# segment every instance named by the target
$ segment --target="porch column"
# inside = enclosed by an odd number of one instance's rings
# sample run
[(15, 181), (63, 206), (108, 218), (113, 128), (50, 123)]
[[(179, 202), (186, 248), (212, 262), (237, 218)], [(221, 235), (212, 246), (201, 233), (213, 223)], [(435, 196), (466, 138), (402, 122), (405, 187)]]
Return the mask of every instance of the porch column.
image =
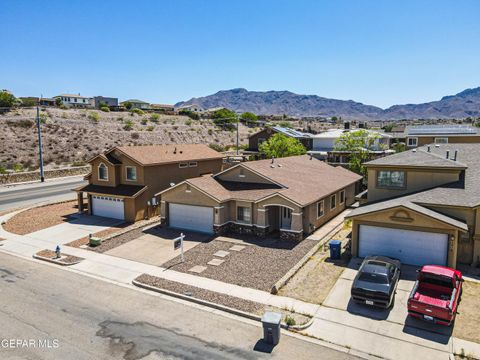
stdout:
[(449, 237), (448, 242), (449, 246), (448, 251), (448, 260), (447, 262), (449, 267), (456, 269), (457, 265), (457, 248), (459, 235), (459, 231), (457, 229), (454, 234), (449, 234), (448, 237)]
[(167, 208), (166, 203), (163, 199), (161, 202), (160, 200), (160, 213), (161, 223), (164, 223), (166, 218), (167, 213), (166, 215)]
[(303, 233), (303, 216), (302, 218), (303, 212), (299, 212), (299, 213), (292, 212), (291, 230), (298, 231), (302, 231)]
[(473, 258), (472, 265), (477, 266), (475, 265), (480, 265), (480, 235), (474, 235), (473, 238), (474, 243), (473, 244)]
[(83, 197), (83, 192), (77, 192), (78, 211), (80, 214), (83, 213), (84, 208)]
[(268, 225), (267, 222), (267, 208), (258, 208), (257, 211), (257, 219), (256, 224), (261, 227), (264, 227)]

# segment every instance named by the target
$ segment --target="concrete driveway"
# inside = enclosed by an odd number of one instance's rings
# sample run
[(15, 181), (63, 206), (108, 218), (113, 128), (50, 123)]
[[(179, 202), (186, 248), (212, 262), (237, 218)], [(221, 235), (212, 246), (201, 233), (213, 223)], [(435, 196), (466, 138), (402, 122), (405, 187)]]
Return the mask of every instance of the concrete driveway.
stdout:
[(106, 229), (112, 226), (117, 225), (124, 222), (122, 220), (86, 215), (75, 214), (71, 216), (70, 220), (60, 224), (25, 235), (27, 237), (31, 239), (40, 240), (44, 242), (49, 243), (53, 246), (65, 244)]
[[(158, 227), (146, 231), (138, 238), (105, 252), (105, 254), (118, 257), (153, 265), (159, 266), (174, 258), (180, 254), (180, 250), (173, 250), (173, 239), (180, 235), (180, 231), (167, 228), (162, 228)], [(200, 243), (208, 240), (211, 236), (198, 233), (184, 231), (185, 236), (184, 245), (184, 252), (194, 247)]]

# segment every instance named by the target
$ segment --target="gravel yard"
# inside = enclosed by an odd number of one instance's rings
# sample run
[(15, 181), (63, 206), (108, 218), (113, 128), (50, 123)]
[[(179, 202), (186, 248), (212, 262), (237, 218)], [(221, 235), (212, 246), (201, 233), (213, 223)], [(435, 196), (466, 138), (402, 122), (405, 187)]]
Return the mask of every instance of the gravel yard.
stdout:
[(266, 311), (273, 311), (282, 313), (284, 317), (286, 316), (293, 317), (296, 324), (303, 324), (309, 321), (310, 317), (296, 313), (292, 313), (288, 310), (267, 306), (263, 304), (227, 295), (180, 283), (145, 274), (138, 276), (135, 280), (142, 283), (184, 295), (207, 301), (257, 315), (261, 315)]
[[(195, 265), (207, 266), (206, 270), (197, 275), (234, 284), (266, 291), (270, 291), (273, 285), (280, 279), (318, 242), (311, 240), (305, 240), (299, 243), (274, 239), (257, 240), (249, 242), (242, 251), (228, 250), (235, 244), (217, 239), (206, 243), (202, 243), (185, 253), (185, 262), (181, 264), (179, 255), (161, 266), (185, 273)], [(228, 251), (230, 254), (220, 260), (226, 260), (219, 266), (206, 265), (212, 259), (216, 258), (213, 254), (220, 250)]]
[[(69, 255), (64, 253), (60, 253), (61, 257), (60, 259), (56, 259), (57, 261), (66, 264), (74, 264), (84, 259), (79, 257), (78, 257), (71, 255)], [(56, 258), (56, 254), (54, 251), (45, 249), (40, 251), (36, 253), (37, 256), (46, 258), (51, 259), (52, 259)]]
[[(319, 249), (279, 291), (279, 295), (295, 298), (310, 303), (322, 304), (325, 299), (345, 268), (348, 264), (349, 254), (344, 251), (341, 260), (331, 261), (329, 258), (329, 251), (326, 246)], [(333, 235), (331, 238), (341, 240), (345, 242), (351, 230), (348, 228), (344, 228)]]
[(76, 201), (70, 201), (30, 209), (19, 213), (15, 215), (4, 224), (3, 227), (8, 232), (20, 235), (24, 235), (56, 225), (60, 224), (69, 219), (69, 216), (78, 212)]
[(453, 336), (473, 342), (480, 343), (480, 333), (478, 325), (480, 322), (480, 313), (478, 310), (480, 307), (480, 283), (468, 281), (463, 282), (463, 290), (457, 313), (453, 331)]

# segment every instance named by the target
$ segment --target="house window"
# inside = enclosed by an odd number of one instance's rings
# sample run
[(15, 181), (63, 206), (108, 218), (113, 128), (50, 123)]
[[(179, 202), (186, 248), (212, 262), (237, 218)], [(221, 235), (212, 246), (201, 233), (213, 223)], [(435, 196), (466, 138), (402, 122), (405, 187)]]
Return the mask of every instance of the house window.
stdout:
[(435, 144), (448, 144), (448, 137), (437, 137), (439, 138), (435, 138)]
[(188, 163), (179, 163), (179, 168), (184, 168), (188, 167)]
[(250, 222), (251, 218), (251, 211), (250, 207), (237, 206), (237, 220), (243, 222)]
[(408, 138), (407, 141), (407, 145), (410, 147), (416, 147), (418, 143), (418, 138)]
[(129, 181), (136, 181), (137, 179), (136, 167), (131, 166), (127, 166), (126, 169), (126, 179)]
[(323, 216), (324, 214), (324, 202), (323, 200), (317, 203), (317, 218), (319, 218)]
[(405, 188), (405, 171), (393, 171), (381, 170), (383, 171), (378, 171), (377, 176), (377, 187), (400, 188)]
[(340, 193), (340, 199), (339, 203), (342, 204), (345, 202), (345, 190), (342, 190)]
[(333, 210), (336, 206), (336, 194), (335, 194), (331, 196), (330, 201), (330, 209)]
[(196, 162), (189, 162), (189, 167), (197, 167), (198, 165), (198, 163)]
[(99, 180), (108, 181), (108, 169), (106, 165), (102, 163), (101, 163), (98, 168), (98, 178)]

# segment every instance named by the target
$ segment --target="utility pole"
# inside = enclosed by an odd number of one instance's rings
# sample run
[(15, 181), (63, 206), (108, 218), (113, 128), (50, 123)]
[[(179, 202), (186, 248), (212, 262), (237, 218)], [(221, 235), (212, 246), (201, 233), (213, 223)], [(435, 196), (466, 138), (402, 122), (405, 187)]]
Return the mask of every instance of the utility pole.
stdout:
[(240, 121), (238, 117), (237, 118), (236, 135), (236, 154), (238, 157), (239, 153), (239, 125)]
[(41, 129), (40, 118), (40, 109), (39, 109), (41, 98), (42, 100), (42, 94), (41, 96), (38, 103), (37, 104), (37, 121), (38, 139), (39, 151), (40, 171), (40, 176), (41, 182), (44, 182), (44, 171), (43, 164), (42, 143)]

